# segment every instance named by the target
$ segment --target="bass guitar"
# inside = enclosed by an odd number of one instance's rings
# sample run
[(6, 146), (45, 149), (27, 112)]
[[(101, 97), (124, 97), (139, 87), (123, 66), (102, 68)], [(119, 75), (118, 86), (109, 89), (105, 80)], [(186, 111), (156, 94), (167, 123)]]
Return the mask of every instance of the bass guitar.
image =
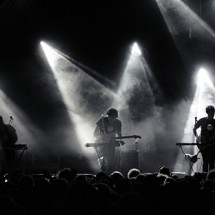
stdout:
[(199, 150), (197, 153), (198, 154), (192, 155), (187, 155), (192, 163), (194, 163), (199, 159), (198, 156), (200, 153), (204, 153), (205, 150), (210, 150), (210, 148), (214, 146), (215, 148), (215, 135), (214, 135), (210, 137), (205, 138), (207, 137), (201, 137), (199, 135), (196, 139), (196, 144), (194, 145), (197, 145)]

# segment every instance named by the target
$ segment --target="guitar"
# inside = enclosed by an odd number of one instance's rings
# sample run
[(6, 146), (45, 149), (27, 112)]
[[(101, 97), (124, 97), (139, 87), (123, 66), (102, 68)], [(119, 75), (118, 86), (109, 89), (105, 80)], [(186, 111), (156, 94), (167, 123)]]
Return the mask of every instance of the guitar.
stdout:
[[(113, 141), (114, 141), (115, 147), (119, 147), (120, 145), (124, 145), (124, 141), (121, 141), (121, 139), (129, 139), (127, 138), (141, 139), (141, 136), (137, 135), (129, 135), (129, 136), (113, 137), (111, 138), (114, 138), (110, 140)], [(105, 142), (107, 141), (102, 142), (104, 141), (99, 141), (101, 142), (91, 143), (86, 143), (85, 146), (88, 147), (95, 147), (104, 146), (106, 144), (110, 143), (110, 141)]]
[(196, 139), (197, 144), (198, 142), (198, 148), (201, 150), (199, 151), (204, 151), (206, 149), (212, 147), (210, 146), (215, 146), (215, 134), (209, 137), (204, 137), (198, 136)]
[(188, 155), (187, 153), (187, 158), (189, 158), (192, 163), (194, 163), (199, 159), (198, 156), (199, 154), (203, 152), (207, 149), (209, 149), (213, 146), (215, 146), (215, 135), (214, 135), (210, 137), (205, 138), (207, 137), (205, 137), (197, 136), (196, 139), (196, 145), (198, 146), (199, 150), (197, 153), (198, 154), (192, 155)]

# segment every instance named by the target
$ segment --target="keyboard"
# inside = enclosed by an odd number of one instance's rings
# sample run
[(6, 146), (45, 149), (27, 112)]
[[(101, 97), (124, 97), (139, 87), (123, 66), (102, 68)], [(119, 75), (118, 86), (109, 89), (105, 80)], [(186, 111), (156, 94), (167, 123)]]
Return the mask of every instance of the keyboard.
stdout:
[(189, 146), (194, 145), (201, 145), (198, 143), (176, 143), (176, 146), (188, 146), (191, 145)]
[(4, 149), (13, 150), (27, 150), (27, 145), (25, 144), (16, 144), (6, 147), (4, 147)]

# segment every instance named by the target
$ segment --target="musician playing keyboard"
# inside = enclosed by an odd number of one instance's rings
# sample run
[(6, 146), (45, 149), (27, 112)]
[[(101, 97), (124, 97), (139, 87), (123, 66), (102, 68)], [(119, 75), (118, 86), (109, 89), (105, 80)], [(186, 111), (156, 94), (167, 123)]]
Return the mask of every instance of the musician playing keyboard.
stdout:
[[(193, 132), (196, 137), (197, 142), (201, 143), (200, 144), (199, 148), (202, 155), (203, 161), (203, 172), (207, 172), (215, 167), (215, 124), (214, 113), (215, 109), (214, 106), (210, 105), (206, 107), (206, 109), (207, 117), (200, 118), (195, 124), (193, 130)], [(199, 127), (201, 130), (200, 135), (198, 135), (197, 130)]]
[(15, 158), (15, 152), (11, 150), (8, 150), (7, 148), (12, 146), (17, 142), (18, 138), (15, 128), (10, 124), (5, 124), (2, 116), (0, 116), (0, 160), (1, 174), (2, 174), (6, 173), (9, 169), (12, 163), (14, 162)]
[(111, 108), (106, 112), (106, 116), (102, 115), (100, 119), (96, 122), (96, 127), (94, 131), (94, 138), (95, 136), (97, 142), (101, 142), (105, 143), (100, 147), (101, 156), (100, 154), (101, 164), (101, 170), (109, 174), (115, 170), (116, 163), (115, 158), (115, 137), (121, 137), (121, 132), (122, 124), (120, 120), (118, 118), (118, 112), (115, 108)]

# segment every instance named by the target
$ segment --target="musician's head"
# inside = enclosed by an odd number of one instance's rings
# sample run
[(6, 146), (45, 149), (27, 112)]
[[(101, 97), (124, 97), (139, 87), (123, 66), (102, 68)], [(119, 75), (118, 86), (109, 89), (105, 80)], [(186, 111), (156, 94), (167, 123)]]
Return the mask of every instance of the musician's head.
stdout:
[(106, 114), (107, 114), (109, 118), (115, 119), (118, 118), (118, 112), (115, 108), (111, 108), (107, 110)]
[(215, 110), (214, 106), (210, 105), (206, 107), (206, 113), (209, 115), (214, 116), (214, 112)]

